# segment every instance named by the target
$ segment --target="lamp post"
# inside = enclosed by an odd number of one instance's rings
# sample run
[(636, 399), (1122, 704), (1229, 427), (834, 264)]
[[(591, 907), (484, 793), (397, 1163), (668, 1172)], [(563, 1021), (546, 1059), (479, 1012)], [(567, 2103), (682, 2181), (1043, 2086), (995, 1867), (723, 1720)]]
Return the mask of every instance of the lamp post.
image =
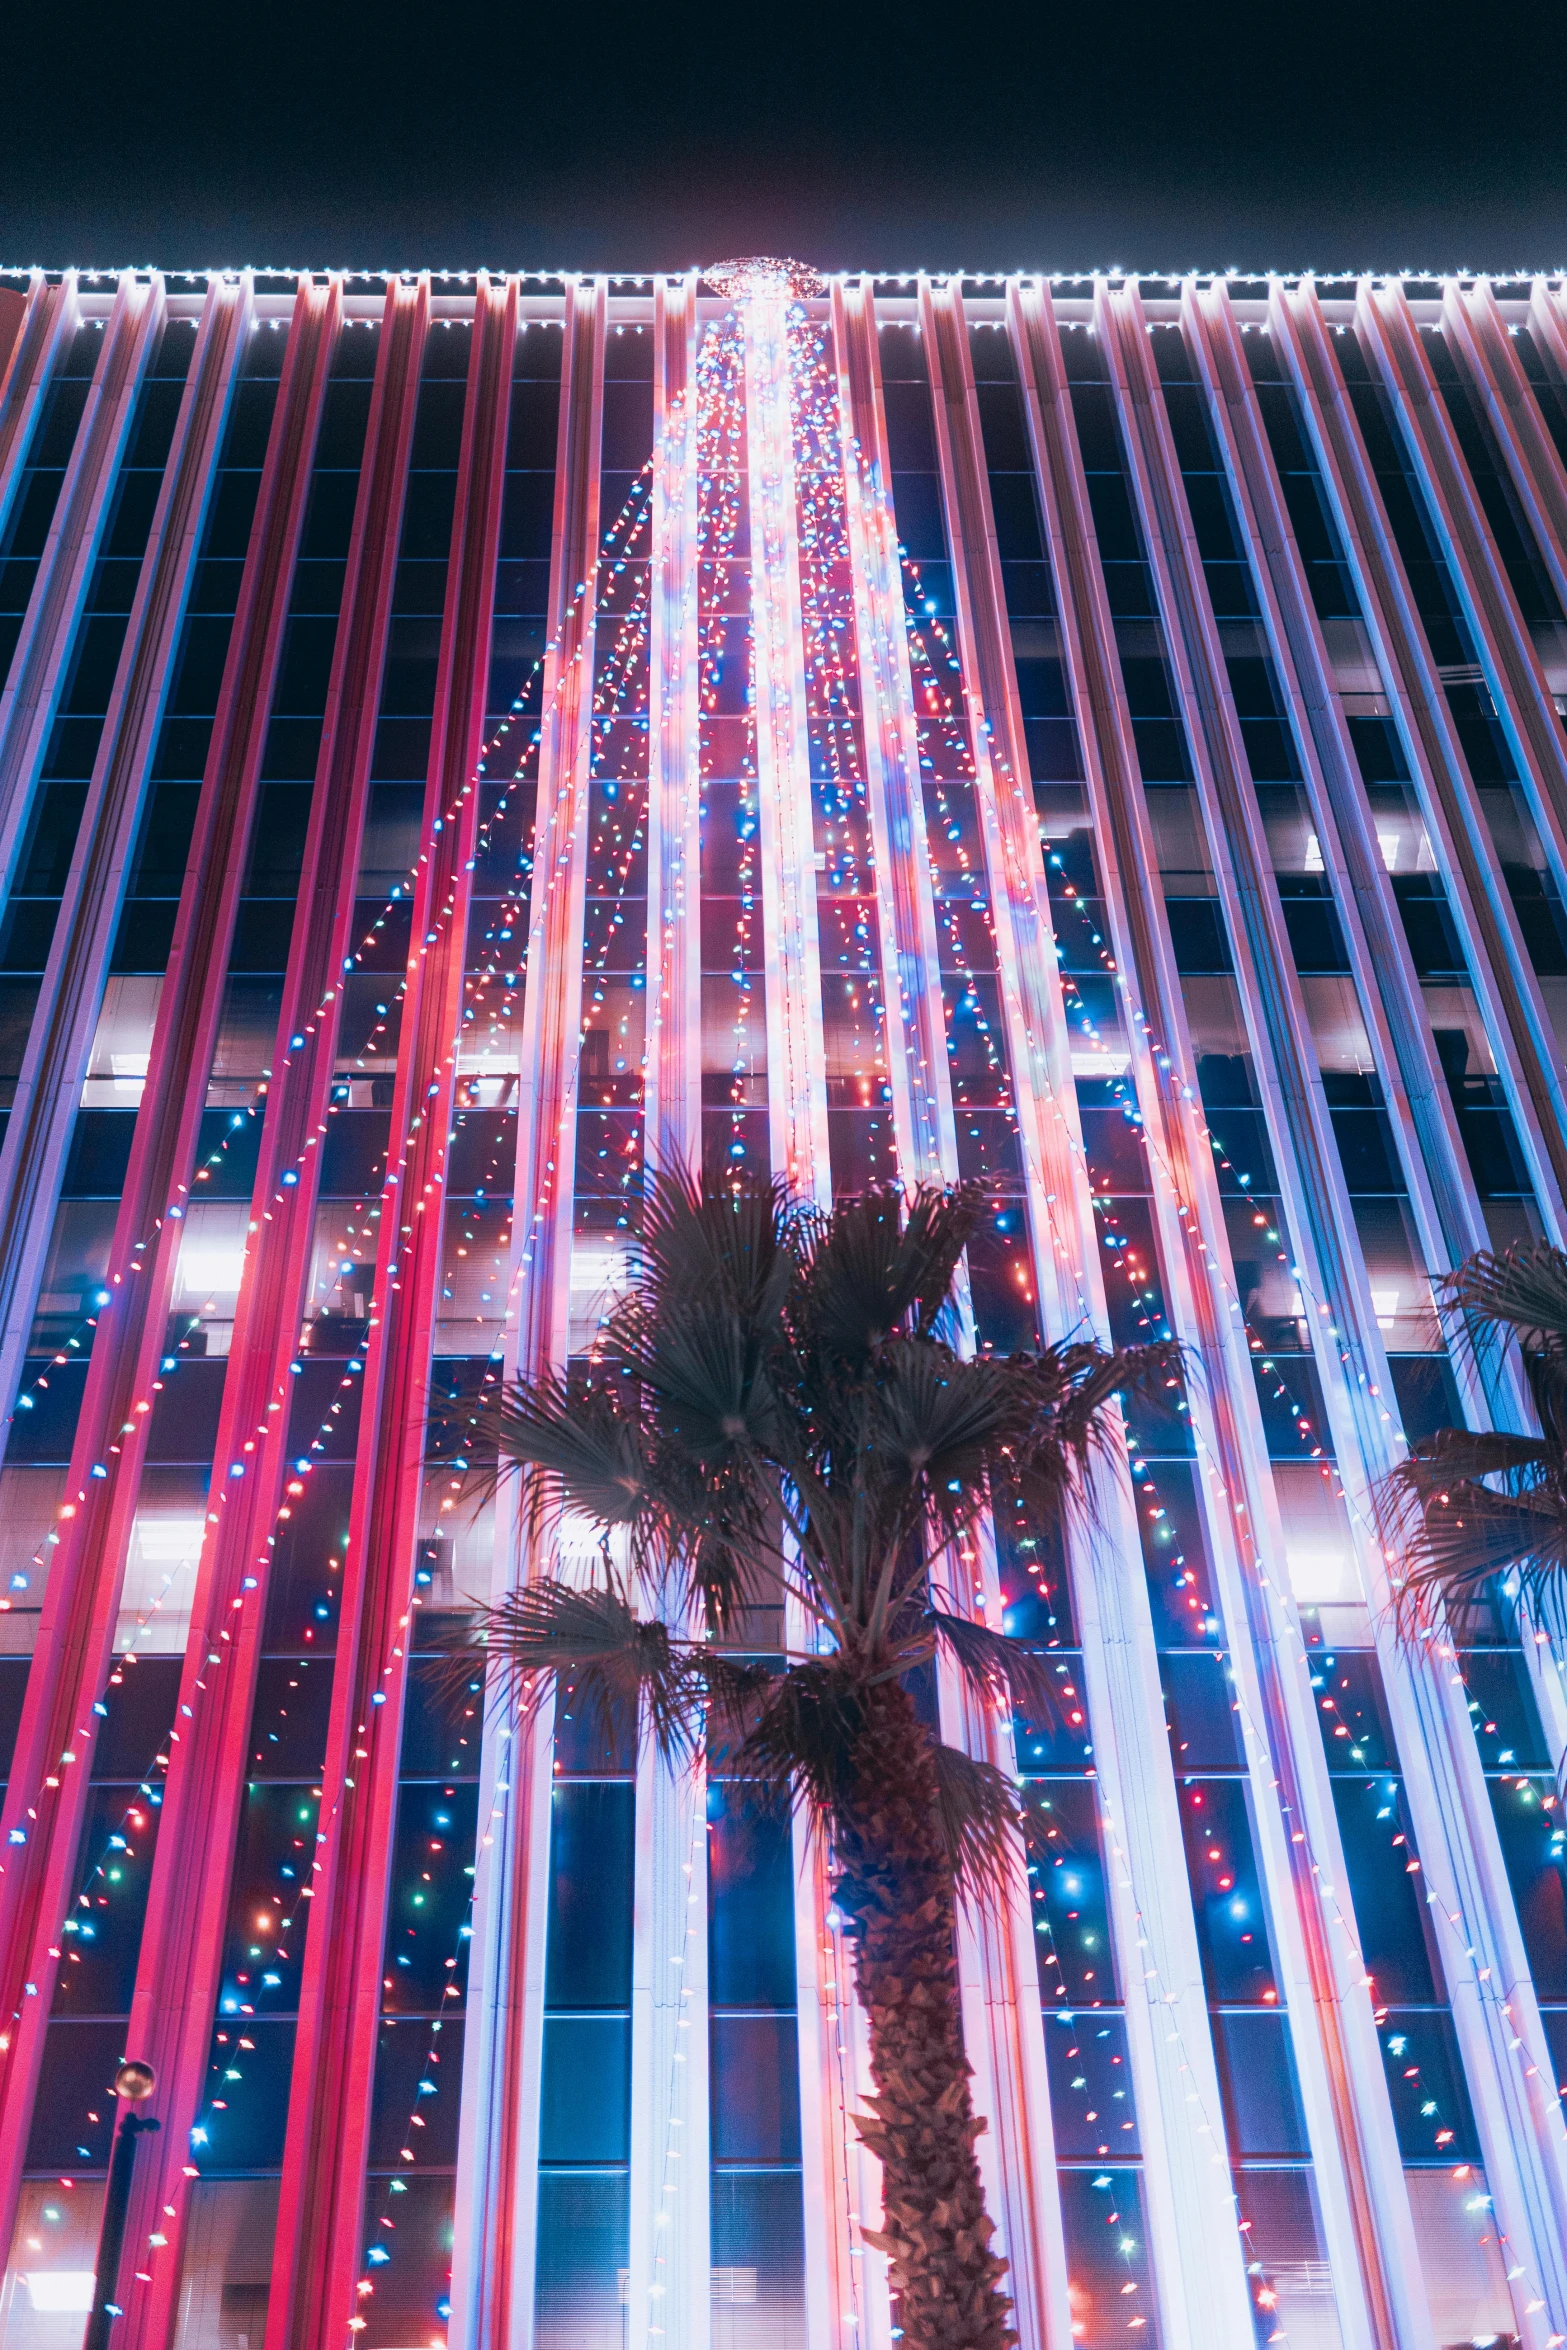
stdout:
[(114, 2136), (96, 2266), (93, 2303), (82, 2350), (108, 2350), (112, 2319), (121, 2313), (114, 2298), (139, 2135), (160, 2129), (157, 2118), (140, 2118), (134, 2108), (153, 2094), (157, 2077), (150, 2065), (130, 2059), (120, 2065), (112, 2086), (124, 2109)]

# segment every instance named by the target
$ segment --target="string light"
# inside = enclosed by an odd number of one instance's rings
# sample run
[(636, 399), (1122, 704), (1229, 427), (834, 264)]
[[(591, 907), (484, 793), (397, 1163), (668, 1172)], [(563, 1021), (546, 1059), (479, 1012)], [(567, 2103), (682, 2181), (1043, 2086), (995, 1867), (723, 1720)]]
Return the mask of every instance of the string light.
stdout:
[[(790, 384), (796, 389), (797, 476), (799, 483), (802, 551), (807, 559), (802, 572), (802, 615), (805, 623), (812, 749), (819, 755), (815, 776), (819, 837), (825, 842), (823, 878), (818, 879), (818, 918), (840, 903), (852, 919), (841, 936), (837, 967), (846, 977), (845, 1007), (855, 1018), (844, 1031), (858, 1110), (876, 1110), (886, 1096), (885, 1021), (879, 999), (880, 944), (872, 879), (868, 860), (863, 763), (855, 739), (854, 699), (860, 685), (853, 664), (853, 643), (845, 583), (834, 575), (843, 540), (841, 477), (833, 452), (838, 429), (825, 364), (826, 336), (801, 310), (790, 315)], [(968, 841), (979, 836), (972, 806), (978, 780), (972, 741), (960, 708), (962, 687), (959, 659), (932, 608), (921, 622), (910, 619), (911, 657), (923, 699), (921, 774), (940, 821), (940, 838), (955, 853), (943, 868), (932, 858), (932, 877), (962, 993), (956, 1004), (973, 1022), (992, 1093), (985, 1101), (965, 1098), (971, 1082), (961, 1074), (959, 1031), (948, 1006), (948, 1053), (953, 1068), (954, 1095), (963, 1110), (999, 1111), (1024, 1160), (1027, 1175), (1036, 1178), (1031, 1137), (1019, 1127), (1017, 1094), (1004, 1059), (1004, 1020), (991, 1020), (986, 1008), (993, 999), (981, 982), (989, 977), (965, 948), (964, 912), (980, 915), (979, 932), (987, 939), (1004, 984), (1008, 973), (998, 952), (982, 857), (975, 863)], [(603, 787), (594, 806), (591, 855), (607, 885), (602, 896), (602, 936), (584, 940), (584, 1034), (589, 1033), (588, 1015), (606, 1010), (613, 931), (622, 925), (629, 882), (644, 846), (645, 796), (640, 801), (634, 790), (620, 796), (620, 785), (642, 782), (642, 777), (612, 775), (613, 725), (634, 713), (638, 692), (645, 692), (646, 571), (633, 589), (633, 606), (624, 616), (618, 648), (605, 664), (602, 685), (595, 684), (592, 728), (592, 775)], [(743, 430), (733, 330), (726, 349), (723, 329), (704, 337), (697, 383), (702, 432), (704, 555), (710, 585), (729, 564), (741, 513), (739, 435)], [(1129, 1229), (1123, 1212), (1111, 1206), (1116, 1195), (1106, 1182), (1095, 1182), (1086, 1152), (1074, 1145), (1105, 1240), (1109, 1271), (1122, 1284), (1140, 1327), (1161, 1334), (1165, 1326), (1155, 1267)], [(1096, 1017), (1073, 976), (1063, 969), (1064, 999), (1068, 1018), (1110, 1081), (1115, 1097), (1148, 1154), (1150, 1179), (1167, 1184), (1183, 1221), (1195, 1219), (1137, 1113), (1135, 1093), (1122, 1072), (1108, 1066), (1115, 1049), (1107, 1044), (1104, 1023)], [(493, 985), (499, 1010), (491, 1016), (493, 1027), (510, 1025), (523, 983), (525, 955), (511, 961), (498, 951), (509, 944), (509, 924), (497, 918), (485, 936), (493, 958), (478, 978), (464, 977), (464, 1025), (472, 1025), (489, 1004)], [(317, 1294), (330, 1296), (350, 1278), (368, 1253), (372, 1261), (378, 1202), (370, 1195), (334, 1220), (339, 1238), (320, 1277)], [(740, 888), (733, 970), (737, 1009), (736, 1042), (755, 1033), (750, 1015), (752, 932), (748, 899), (755, 900), (754, 840), (744, 843), (741, 872), (751, 877), (750, 889)], [(1073, 884), (1057, 893), (1087, 927), (1109, 975), (1118, 985), (1130, 1019), (1135, 1023), (1149, 1050), (1184, 1083), (1189, 1101), (1199, 1100), (1137, 1004), (1126, 975), (1117, 971), (1092, 916)], [(704, 618), (702, 669), (703, 712), (718, 717), (726, 658), (722, 613), (710, 607)], [(347, 1083), (384, 1057), (407, 978), (391, 989), (356, 1058)], [(1299, 1409), (1265, 1337), (1247, 1324), (1252, 1350), (1260, 1357), (1259, 1367), (1278, 1380), (1277, 1394), (1291, 1409), (1302, 1438), (1316, 1438), (1309, 1416)], [(406, 901), (400, 884), (366, 931), (352, 961), (358, 970), (386, 939), (388, 918)], [(518, 859), (520, 890), (506, 904), (513, 912), (526, 905), (530, 881), (553, 890), (562, 875), (559, 861), (552, 868)], [(310, 1450), (319, 1458), (333, 1431), (330, 1423), (341, 1421), (346, 1396), (363, 1365), (356, 1359), (344, 1375)], [(1085, 1325), (1092, 1326), (1086, 1269), (1075, 1263), (1075, 1242), (1055, 1229), (1052, 1215), (1049, 1242), (1080, 1285)], [(752, 1070), (749, 1056), (738, 1053), (729, 1113), (731, 1132), (739, 1141)], [(32, 1393), (47, 1389), (48, 1375), (83, 1350), (87, 1332), (97, 1331), (99, 1316), (88, 1317), (34, 1381)], [(1022, 1272), (1022, 1300), (1032, 1317), (1037, 1302), (1029, 1285), (1028, 1260), (1018, 1218), (1014, 1217), (1004, 1246)], [(619, 548), (620, 573), (608, 553), (599, 556), (593, 582), (576, 588), (577, 600), (602, 590), (606, 579), (625, 575), (632, 540)], [(1204, 1251), (1205, 1266), (1224, 1308), (1246, 1318), (1223, 1264)], [(623, 1198), (630, 1200), (641, 1173), (641, 1151), (638, 1139), (626, 1144), (616, 1182)], [(1145, 1459), (1131, 1448), (1134, 1488), (1150, 1499), (1146, 1517), (1163, 1508)], [(1222, 1169), (1231, 1172), (1250, 1197), (1251, 1177), (1235, 1168), (1219, 1139), (1192, 1113)], [(1288, 1268), (1288, 1239), (1276, 1217), (1270, 1224), (1265, 1210), (1257, 1210), (1258, 1228)], [(470, 1211), (450, 1245), (458, 1258), (478, 1242), (478, 1214)], [(1002, 787), (1022, 790), (996, 744), (988, 744), (986, 756)], [(966, 902), (940, 886), (944, 872), (971, 876), (976, 894)], [(1129, 1863), (1108, 1810), (1102, 1815), (1115, 1863), (1130, 1881)], [(127, 1809), (125, 1820), (137, 1826), (137, 1810), (156, 1800), (151, 1770)], [(461, 1100), (452, 1127), (453, 1139), (472, 1112), (485, 1105), (475, 1079), (469, 1099)], [(646, 523), (646, 467), (640, 508), (629, 499), (620, 520), (629, 530)], [(516, 1259), (511, 1289), (501, 1320), (510, 1318), (528, 1260), (528, 1247)], [(525, 696), (518, 695), (511, 715), (487, 747), (487, 759), (503, 747)], [(1339, 1340), (1340, 1361), (1351, 1377), (1366, 1382), (1347, 1342)], [(836, 1995), (844, 1953), (836, 1948), (823, 1991)], [(276, 1425), (257, 1431), (258, 1441), (274, 1437), (281, 1431), (286, 1397), (274, 1398)], [(739, 761), (741, 785), (755, 788), (754, 750)], [(203, 1182), (229, 1146), (228, 1134), (192, 1181)], [(92, 1734), (90, 1723), (80, 1738), (74, 1736), (67, 1764), (74, 1767)], [(418, 952), (429, 953), (441, 926), (454, 916), (454, 900), (440, 910), (436, 931)], [(718, 779), (710, 738), (703, 740), (703, 776)], [(247, 1119), (261, 1113), (271, 1077), (258, 1087), (255, 1101), (244, 1110)], [(480, 833), (488, 847), (489, 827), (498, 827), (506, 799), (484, 819)], [(1071, 1133), (1072, 1126), (1046, 1087), (1046, 1110)], [(326, 996), (315, 1018), (334, 1018), (337, 987)], [(1324, 1477), (1333, 1475), (1320, 1440), (1310, 1447), (1309, 1456), (1322, 1462)], [(411, 875), (412, 880), (431, 853), (431, 841), (423, 840)], [(515, 772), (519, 778), (530, 752), (536, 752), (540, 734), (536, 730)], [(291, 1491), (296, 1500), (314, 1461), (302, 1461), (300, 1480)], [(1266, 1751), (1255, 1724), (1243, 1724), (1244, 1735), (1257, 1741), (1257, 1751)], [(409, 1137), (399, 1138), (396, 1166), (406, 1165)], [(335, 1090), (328, 1118), (353, 1097)], [(108, 1882), (104, 1859), (93, 1869), (91, 1883)], [(957, 673), (958, 701), (938, 673), (944, 669), (949, 677)], [(495, 1256), (509, 1244), (509, 1227), (500, 1227)], [(1283, 1597), (1258, 1564), (1273, 1603)], [(1341, 1912), (1337, 1924), (1353, 1939), (1353, 1924)], [(1210, 1480), (1218, 1476), (1212, 1456), (1202, 1456)], [(485, 775), (482, 765), (461, 796), (469, 794)], [(1216, 1846), (1215, 1868), (1226, 1866), (1223, 1845)], [(1251, 1547), (1250, 1528), (1241, 1528), (1243, 1553)], [(165, 1374), (177, 1369), (179, 1351), (163, 1365)], [(1189, 1611), (1196, 1612), (1200, 1597), (1194, 1589), (1188, 1596)], [(183, 1199), (170, 1203), (168, 1216), (183, 1213)], [(1308, 1307), (1319, 1305), (1302, 1283), (1303, 1300)], [(281, 1190), (274, 1195), (273, 1209), (288, 1205)], [(325, 1126), (305, 1146), (314, 1149), (325, 1135)], [(938, 767), (959, 766), (958, 775), (937, 774)], [(1043, 1573), (1042, 1562), (1030, 1565), (1036, 1584)], [(489, 1358), (492, 1371), (501, 1357), (497, 1343)], [(137, 1244), (135, 1256), (151, 1245), (153, 1234)], [(839, 2010), (831, 2006), (824, 2012), (835, 2027)], [(299, 1914), (298, 1907), (280, 1919), (285, 1927)], [(292, 1503), (284, 1503), (278, 1521), (287, 1521)], [(368, 1320), (374, 1322), (377, 1301), (371, 1298)], [(151, 1398), (139, 1399), (137, 1410), (150, 1409)], [(282, 1055), (280, 1070), (290, 1067), (290, 1053)], [(1066, 868), (1058, 855), (1051, 860), (1058, 872)], [(496, 1814), (493, 1812), (485, 1834), (494, 1832)], [(85, 1894), (78, 1897), (78, 1908), (90, 1906)], [(420, 2116), (412, 2114), (407, 2139)], [(1206, 2119), (1204, 2128), (1216, 2127), (1216, 2117)], [(304, 1153), (291, 1173), (304, 1167)]]

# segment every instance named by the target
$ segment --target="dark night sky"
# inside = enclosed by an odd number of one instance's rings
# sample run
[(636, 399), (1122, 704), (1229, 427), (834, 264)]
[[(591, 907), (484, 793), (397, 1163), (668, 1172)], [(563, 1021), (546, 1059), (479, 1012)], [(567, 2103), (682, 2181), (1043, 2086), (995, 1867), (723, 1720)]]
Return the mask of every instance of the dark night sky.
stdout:
[(39, 261), (674, 268), (736, 250), (786, 250), (828, 267), (1523, 267), (1567, 264), (1567, 129), (1562, 1), (1289, 0), (945, 5), (633, 6), (610, 0), (303, 5), (301, 0), (14, 0), (0, 26), (0, 259)]

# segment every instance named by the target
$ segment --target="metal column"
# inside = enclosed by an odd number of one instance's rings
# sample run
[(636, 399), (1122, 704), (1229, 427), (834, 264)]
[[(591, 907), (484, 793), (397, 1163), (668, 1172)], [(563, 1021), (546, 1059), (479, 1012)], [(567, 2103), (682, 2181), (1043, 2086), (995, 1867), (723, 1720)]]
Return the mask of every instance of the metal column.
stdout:
[[(1155, 580), (1227, 924), (1336, 1455), (1401, 1751), (1425, 1758), (1430, 1774), (1412, 1774), (1408, 1790), (1428, 1886), (1461, 1933), (1445, 1941), (1453, 2004), (1500, 2222), (1535, 2301), (1517, 2300), (1520, 2333), (1530, 2343), (1563, 2322), (1567, 2284), (1561, 2223), (1567, 2212), (1567, 2136), (1538, 2070), (1549, 2063), (1467, 1710), (1447, 1668), (1401, 1641), (1390, 1612), (1387, 1564), (1378, 1539), (1376, 1487), (1404, 1449), (1390, 1412), (1391, 1386), (1240, 733), (1137, 294), (1099, 284), (1095, 316), (1109, 349), (1133, 487)], [(1493, 1984), (1512, 2005), (1504, 2017)]]
[[(1149, 2235), (1165, 2340), (1172, 2350), (1220, 2341), (1238, 2350), (1251, 2342), (1251, 2313), (1226, 2154), (1222, 2111), (1182, 1843), (1149, 1605), (1127, 1469), (1119, 1451), (1100, 1475), (1095, 1522), (1068, 1538), (1104, 1819), (1113, 1854), (1106, 1881), (1125, 1992), (1129, 2049), (1145, 2150)], [(920, 281), (920, 308), (933, 390), (943, 491), (957, 583), (958, 628), (986, 849), (1003, 1005), (1024, 1150), (1033, 1256), (1045, 1334), (1055, 1339), (1108, 1328), (1039, 836), (1023, 745), (963, 309), (957, 287)]]
[[(959, 1167), (916, 717), (871, 289), (864, 280), (832, 288), (846, 502), (882, 964), (885, 1044), (900, 1172), (906, 1182), (957, 1183)], [(1026, 1876), (1021, 1868), (991, 1908), (958, 1905), (959, 1974), (975, 2108), (989, 2123), (976, 2147), (1022, 2339), (1033, 2346), (1071, 2341), (1071, 2319), (1046, 2070), (1039, 1978)], [(937, 1660), (943, 1735), (980, 1758), (1015, 1771), (1012, 1733), (977, 1698), (948, 1658)], [(985, 1620), (1001, 1628), (993, 1530), (985, 1524), (966, 1574), (950, 1574), (947, 1604), (970, 1613), (977, 1569)]]
[[(595, 636), (606, 292), (602, 279), (567, 283), (550, 582), (551, 643), (545, 664), (522, 1037), (511, 1265), (515, 1318), (507, 1351), (507, 1376), (563, 1366), (567, 1345)], [(451, 2350), (526, 2350), (534, 2334), (545, 1948), (551, 1817), (553, 1704), (525, 1734), (499, 1692), (487, 1698), (464, 2066)], [(548, 1563), (525, 1555), (513, 1482), (497, 1498), (495, 1595)]]
[(363, 2265), (364, 2196), (380, 2008), (386, 1909), (395, 1825), (435, 1306), (443, 1252), (443, 1224), (479, 794), (476, 778), (488, 671), (507, 421), (517, 327), (517, 283), (494, 285), (481, 273), (477, 288), (418, 869), (362, 1398), (330, 1717), (266, 2338), (267, 2350), (340, 2350), (356, 2316)]
[(1474, 788), (1334, 352), (1334, 339), (1309, 280), (1294, 288), (1274, 280), (1268, 314), (1292, 379), (1348, 560), (1419, 803), (1547, 1229), (1558, 1242), (1567, 1239), (1567, 1088), (1551, 1023)]
[(77, 274), (73, 269), (51, 284), (39, 271), (31, 279), (20, 326), (0, 376), (0, 531), (6, 526), (32, 437), (58, 359), (80, 323)]
[[(638, 1755), (631, 2055), (630, 2346), (638, 2350), (655, 2341), (704, 2350), (710, 2338), (711, 2264), (706, 1770), (700, 1762), (665, 1762), (646, 1744)], [(649, 1169), (691, 1170), (701, 1157), (699, 510), (696, 278), (654, 281), (655, 431), (652, 510), (644, 1155)], [(696, 1630), (679, 1592), (668, 1594), (665, 1612), (678, 1631)]]
[(128, 271), (121, 278), (4, 689), (0, 696), (0, 896), (9, 892), (32, 804), (33, 790), (57, 708), (119, 468), (133, 426), (137, 399), (166, 316), (162, 279), (141, 280)]
[[(109, 1263), (109, 1304), (100, 1309), (0, 1833), (0, 2231), (12, 2221), (64, 1919), (73, 1895), (80, 1824), (87, 1799), (93, 1712), (109, 1670), (121, 1583), (182, 1227), (179, 1201), (189, 1180), (216, 1028), (266, 706), (235, 708), (236, 689), (253, 679), (259, 641), (281, 625), (258, 595), (270, 507), (261, 503), (223, 685), (224, 712), (214, 734)], [(143, 576), (71, 879), (0, 1167), (13, 1180), (0, 1230), (0, 1273), (9, 1274), (12, 1321), (8, 1368), (13, 1396), (60, 1170), (71, 1134), (118, 905), (102, 866), (123, 875), (130, 815), (140, 803), (205, 499), (250, 306), (248, 285), (220, 285), (211, 292), (159, 510), (169, 523)], [(31, 1232), (22, 1220), (17, 1169), (31, 1172)], [(287, 468), (276, 429), (272, 445), (274, 502)], [(216, 830), (233, 876), (203, 858)]]
[[(189, 2134), (204, 2098), (250, 1749), (251, 1721), (272, 1564), (286, 1479), (290, 1392), (314, 1244), (320, 1161), (333, 1073), (340, 975), (354, 943), (355, 892), (409, 450), (428, 312), (428, 285), (389, 286), (280, 1019), (251, 1203), (251, 1235), (239, 1293), (215, 1453), (218, 1470), (200, 1562), (127, 2039), (157, 2069), (163, 2133), (137, 2170), (118, 2292), (120, 2350), (167, 2350), (178, 2324), (192, 2157)], [(339, 291), (328, 297), (328, 351)], [(192, 1852), (210, 1856), (201, 1870), (190, 1867)]]
[[(215, 281), (209, 291), (83, 813), (0, 1158), (0, 1403), (8, 1413), (14, 1403), (51, 1233), (51, 1218), (80, 1101), (178, 643), (227, 415), (253, 313), (250, 280)], [(113, 1310), (95, 1342), (97, 1351), (116, 1352)], [(125, 1240), (149, 1238), (150, 1220)], [(160, 1216), (167, 1203), (161, 1192), (149, 1215)]]

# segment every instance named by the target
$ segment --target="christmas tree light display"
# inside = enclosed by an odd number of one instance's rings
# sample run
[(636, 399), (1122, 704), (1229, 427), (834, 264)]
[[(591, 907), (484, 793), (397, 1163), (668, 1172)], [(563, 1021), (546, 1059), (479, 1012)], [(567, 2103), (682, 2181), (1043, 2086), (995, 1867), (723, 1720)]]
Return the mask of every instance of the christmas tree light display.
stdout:
[[(120, 2055), (155, 2062), (163, 2133), (139, 2155), (116, 2325), (137, 2350), (168, 2350), (203, 2293), (274, 2350), (831, 2346), (891, 2340), (852, 1944), (803, 1837), (743, 1837), (744, 1789), (599, 1748), (570, 1709), (523, 1729), (477, 1659), (453, 1699), (472, 1605), (592, 1538), (534, 1530), (484, 1484), (485, 1409), (514, 1370), (591, 1365), (627, 1276), (650, 1169), (769, 1172), (816, 1205), (885, 1182), (978, 1187), (954, 1345), (1002, 1354), (1050, 1339), (1179, 1340), (1183, 1369), (1134, 1404), (1084, 1523), (988, 1522), (951, 1563), (952, 1605), (1043, 1648), (1057, 1703), (1038, 1723), (928, 1692), (953, 1737), (1023, 1782), (1019, 1883), (959, 1936), (983, 2175), (1024, 2340), (1286, 2342), (1416, 2344), (1459, 2303), (1426, 2304), (1416, 2250), (1437, 2217), (1469, 2263), (1463, 2324), (1545, 2349), (1567, 2337), (1561, 1754), (1567, 1713), (1553, 1641), (1500, 1599), (1480, 1623), (1398, 1619), (1400, 1560), (1376, 1496), (1428, 1424), (1515, 1425), (1510, 1375), (1473, 1361), (1440, 1276), (1490, 1238), (1561, 1233), (1547, 995), (1557, 955), (1559, 722), (1522, 591), (1562, 601), (1561, 285), (847, 278), (754, 256), (667, 280), (330, 278), (36, 279), (0, 396), (0, 531), (21, 602), (17, 679), (83, 726), (91, 624), (112, 606), (125, 648), (81, 781), (80, 881), (60, 882), (0, 1173), (13, 1524), (0, 1595), (0, 1698), (19, 1727), (0, 1828), (0, 2121), (6, 2350), (44, 2350), (92, 2255)], [(117, 911), (179, 789), (190, 846), (145, 1036), (99, 1074), (92, 1025), (134, 937)], [(13, 860), (5, 971), (24, 968), (23, 801), (76, 781), (12, 694), (0, 708), (0, 853)], [(3, 1218), (52, 1149), (53, 1289)], [(286, 891), (252, 886), (280, 784), (306, 809)], [(121, 466), (152, 484), (139, 546), (99, 533)], [(7, 519), (47, 471), (60, 529), (36, 551)], [(83, 1065), (35, 1112), (38, 1056), (70, 1034)], [(771, 1657), (804, 1637), (781, 1596), (747, 1635)], [(72, 1189), (102, 1135), (128, 1154), (99, 1190)], [(113, 1236), (72, 1271), (82, 1201)], [(1524, 520), (1491, 551), (1499, 481)]]

